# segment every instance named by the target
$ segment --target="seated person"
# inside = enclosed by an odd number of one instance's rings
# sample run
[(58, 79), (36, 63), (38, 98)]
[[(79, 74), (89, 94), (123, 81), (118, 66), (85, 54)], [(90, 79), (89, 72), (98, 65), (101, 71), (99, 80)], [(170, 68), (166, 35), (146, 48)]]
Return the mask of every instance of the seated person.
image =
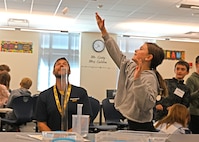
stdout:
[(20, 87), (21, 88), (17, 89), (11, 91), (11, 95), (9, 97), (6, 107), (10, 107), (10, 104), (14, 98), (21, 96), (28, 96), (26, 95), (31, 96), (31, 92), (29, 90), (32, 85), (32, 80), (30, 78), (26, 77), (22, 79), (20, 83)]
[(12, 91), (9, 89), (10, 83), (11, 78), (9, 73), (8, 72), (4, 70), (5, 71), (1, 71), (0, 74), (0, 84), (7, 86), (6, 87), (9, 91), (10, 92)]
[(10, 72), (10, 67), (9, 66), (5, 64), (1, 64), (0, 67), (0, 72), (5, 71)]
[[(73, 114), (77, 114), (77, 104), (83, 104), (82, 110), (82, 114), (87, 115), (92, 115), (91, 112), (91, 108), (87, 93), (87, 92), (84, 88), (75, 86), (69, 83), (68, 78), (69, 73), (70, 75), (70, 66), (68, 61), (67, 61), (65, 57), (57, 59), (57, 60), (54, 65), (53, 74), (55, 75), (56, 81), (55, 85), (40, 93), (37, 100), (36, 111), (36, 118), (39, 130), (42, 131), (51, 131), (68, 130), (70, 131), (72, 127), (72, 116)], [(64, 125), (61, 120), (64, 116), (64, 120), (65, 124)], [(63, 105), (61, 105), (62, 99), (60, 98), (64, 98)], [(66, 114), (65, 116), (63, 112), (67, 113)], [(63, 127), (60, 126), (62, 125)]]
[[(14, 98), (21, 96), (31, 96), (31, 92), (29, 91), (29, 87), (30, 88), (32, 84), (32, 80), (29, 78), (26, 77), (22, 79), (20, 83), (20, 88), (18, 89), (12, 90), (10, 95), (8, 99), (8, 101), (6, 105), (6, 107), (10, 107)], [(15, 119), (16, 118), (13, 112), (10, 112), (6, 114), (6, 118), (13, 119)]]
[(0, 107), (3, 107), (7, 101), (10, 94), (8, 90), (5, 85), (0, 84)]
[(6, 71), (1, 71), (0, 74), (0, 107), (4, 107), (7, 101), (10, 94), (9, 87), (10, 82), (10, 78), (11, 78), (8, 72)]
[(160, 120), (155, 123), (155, 128), (161, 132), (169, 134), (190, 134), (191, 132), (187, 127), (190, 119), (190, 115), (188, 110), (186, 106), (185, 106), (181, 104), (177, 103), (173, 105), (172, 105), (169, 109), (167, 116)]

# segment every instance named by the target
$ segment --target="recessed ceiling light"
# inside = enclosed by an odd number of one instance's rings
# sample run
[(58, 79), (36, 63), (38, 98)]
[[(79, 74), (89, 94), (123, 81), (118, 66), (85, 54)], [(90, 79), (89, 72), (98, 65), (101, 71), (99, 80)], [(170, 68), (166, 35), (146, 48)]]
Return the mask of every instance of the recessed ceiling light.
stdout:
[(194, 9), (198, 9), (199, 11), (199, 6), (192, 6), (189, 8)]
[(199, 13), (192, 13), (192, 16), (199, 16)]
[(187, 4), (179, 4), (175, 6), (178, 8), (185, 8), (194, 9), (198, 9), (199, 11), (199, 5), (195, 5)]
[(8, 22), (12, 22), (23, 23), (28, 23), (30, 22), (26, 19), (18, 19), (14, 18), (10, 18), (9, 17)]
[(199, 32), (195, 32), (191, 31), (184, 34), (193, 35), (199, 35)]
[(21, 19), (13, 18), (9, 18), (7, 22), (8, 26), (13, 26), (17, 27), (15, 26), (20, 27), (29, 27), (29, 21), (26, 19)]

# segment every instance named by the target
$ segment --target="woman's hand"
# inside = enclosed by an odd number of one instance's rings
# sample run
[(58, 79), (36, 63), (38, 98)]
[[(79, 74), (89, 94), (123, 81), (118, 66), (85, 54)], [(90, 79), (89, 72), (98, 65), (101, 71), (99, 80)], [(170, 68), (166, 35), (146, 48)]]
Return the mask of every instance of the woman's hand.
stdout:
[(162, 110), (163, 112), (163, 106), (161, 104), (157, 104), (159, 105), (156, 105), (156, 110)]
[(107, 33), (104, 22), (105, 20), (100, 17), (98, 13), (96, 13), (96, 20), (99, 28), (102, 34), (102, 36), (106, 35)]
[(134, 58), (133, 60), (135, 61), (137, 65), (134, 73), (134, 79), (136, 79), (140, 77), (142, 69), (142, 60), (140, 59)]

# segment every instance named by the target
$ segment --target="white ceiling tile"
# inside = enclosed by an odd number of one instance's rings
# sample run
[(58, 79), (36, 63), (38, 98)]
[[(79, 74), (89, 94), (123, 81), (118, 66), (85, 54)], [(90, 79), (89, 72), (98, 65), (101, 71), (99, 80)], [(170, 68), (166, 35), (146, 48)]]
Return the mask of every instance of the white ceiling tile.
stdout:
[[(129, 34), (136, 35), (146, 34), (143, 28), (132, 29), (130, 28), (121, 28), (120, 24), (127, 23), (131, 23), (132, 25), (137, 22), (143, 22), (149, 25), (150, 24), (156, 22), (161, 23), (159, 24), (166, 23), (175, 26), (188, 25), (191, 29), (189, 30), (194, 30), (199, 31), (197, 24), (199, 23), (199, 16), (191, 16), (194, 12), (199, 14), (199, 10), (185, 9), (180, 9), (176, 8), (176, 5), (182, 3), (195, 4), (199, 4), (199, 0), (34, 0), (31, 14), (30, 12), (31, 8), (32, 0), (5, 0), (6, 4), (5, 6), (4, 0), (0, 0), (0, 13), (1, 18), (0, 27), (5, 25), (7, 23), (7, 19), (10, 18), (17, 17), (16, 13), (23, 14), (30, 14), (30, 16), (34, 14), (40, 14), (48, 16), (52, 16), (52, 19), (53, 22), (48, 22), (44, 19), (32, 22), (31, 20), (29, 29), (32, 27), (40, 29), (41, 28), (55, 28), (53, 29), (66, 28), (63, 30), (84, 32), (85, 31), (95, 32), (99, 32), (95, 19), (95, 12), (99, 13), (105, 21), (106, 26), (110, 31), (108, 32), (119, 34)], [(169, 31), (171, 35), (175, 34), (178, 35), (183, 34), (184, 31), (180, 31), (170, 30), (164, 31), (157, 30), (156, 33), (160, 36), (169, 35)], [(76, 22), (70, 26), (64, 25), (67, 21), (68, 17), (76, 20)], [(53, 21), (53, 17), (58, 16), (62, 18), (63, 22), (57, 21)], [(153, 30), (146, 33), (151, 36), (154, 35)], [(66, 6), (68, 9), (64, 15), (62, 11)], [(5, 15), (10, 12), (14, 13), (6, 17)], [(96, 8), (101, 4), (102, 8)], [(54, 13), (57, 14), (54, 16)]]

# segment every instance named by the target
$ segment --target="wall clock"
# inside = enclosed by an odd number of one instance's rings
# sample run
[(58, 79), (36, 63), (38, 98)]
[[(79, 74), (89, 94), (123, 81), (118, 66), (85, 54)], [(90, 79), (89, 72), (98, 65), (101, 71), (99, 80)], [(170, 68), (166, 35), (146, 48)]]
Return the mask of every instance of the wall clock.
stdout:
[(93, 46), (94, 51), (98, 52), (102, 52), (104, 49), (105, 48), (104, 41), (103, 41), (99, 39), (97, 41), (96, 39), (93, 43), (92, 48)]

